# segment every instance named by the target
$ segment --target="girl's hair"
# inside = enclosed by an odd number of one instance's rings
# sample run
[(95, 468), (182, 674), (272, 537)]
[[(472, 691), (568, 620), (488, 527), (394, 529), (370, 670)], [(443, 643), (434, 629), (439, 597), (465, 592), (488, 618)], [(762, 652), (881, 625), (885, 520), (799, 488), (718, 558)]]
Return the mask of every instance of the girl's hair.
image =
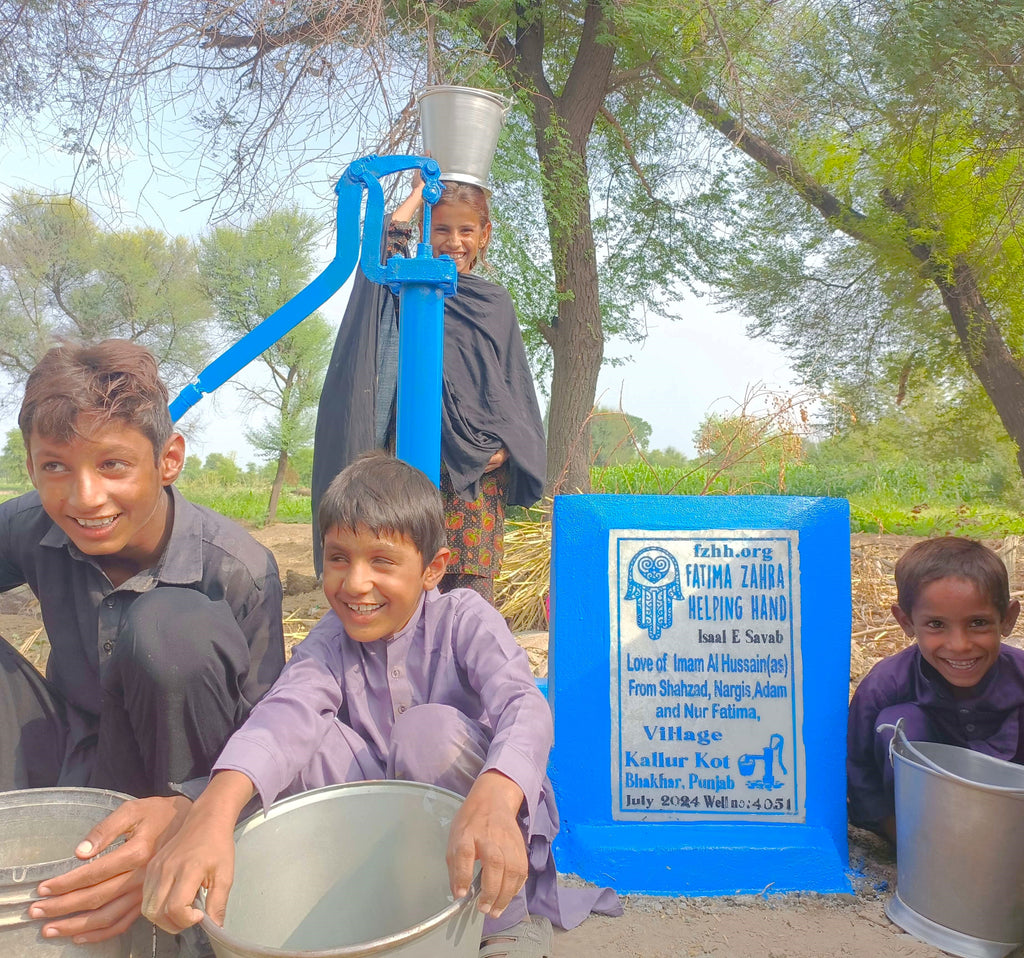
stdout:
[(448, 180), (442, 181), (445, 187), (436, 205), (461, 202), (471, 207), (479, 215), (481, 228), (490, 222), (489, 202), (485, 190), (479, 186), (459, 181)]
[(160, 378), (155, 358), (147, 349), (131, 341), (111, 339), (92, 345), (64, 343), (50, 349), (29, 375), (18, 420), (27, 450), (33, 433), (61, 442), (67, 442), (79, 434), (77, 423), (81, 415), (97, 416), (100, 426), (116, 421), (134, 427), (152, 442), (156, 462), (174, 430), (168, 407), (168, 391)]
[(1001, 617), (1005, 617), (1010, 603), (1008, 576), (1004, 563), (996, 553), (979, 542), (960, 537), (949, 537), (930, 539), (917, 543), (905, 552), (896, 563), (894, 575), (897, 588), (898, 605), (907, 616), (912, 616), (914, 606), (924, 588), (932, 582), (945, 578), (957, 578), (969, 581), (990, 601)]
[(331, 528), (347, 529), (357, 532), (359, 526), (366, 526), (376, 536), (386, 533), (401, 535), (411, 540), (422, 557), (424, 569), (446, 543), (446, 530), (442, 500), (439, 492), (423, 472), (379, 450), (361, 455), (337, 475), (321, 498), (318, 509), (318, 520), (322, 542)]

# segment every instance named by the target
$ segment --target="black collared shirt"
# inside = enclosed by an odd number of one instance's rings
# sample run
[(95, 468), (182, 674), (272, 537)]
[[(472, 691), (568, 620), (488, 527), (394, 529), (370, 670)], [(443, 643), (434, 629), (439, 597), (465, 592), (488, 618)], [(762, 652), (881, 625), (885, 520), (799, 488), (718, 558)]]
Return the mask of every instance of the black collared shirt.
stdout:
[(284, 664), (282, 588), (274, 556), (236, 523), (207, 508), (190, 503), (172, 485), (167, 493), (173, 497), (173, 523), (166, 549), (155, 567), (138, 573), (115, 588), (93, 558), (82, 553), (46, 513), (35, 491), (0, 504), (0, 593), (27, 583), (38, 599), (51, 648), (46, 677), (71, 705), (98, 720), (101, 692), (100, 680), (128, 606), (140, 595), (161, 586), (187, 587), (228, 604), (250, 648), (250, 667), (239, 691), (250, 707), (268, 690)]

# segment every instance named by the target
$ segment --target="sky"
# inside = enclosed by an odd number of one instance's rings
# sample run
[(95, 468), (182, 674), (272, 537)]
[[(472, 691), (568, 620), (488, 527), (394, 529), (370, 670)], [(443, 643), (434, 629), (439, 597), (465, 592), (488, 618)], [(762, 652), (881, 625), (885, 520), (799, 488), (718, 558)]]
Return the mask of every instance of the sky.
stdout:
[[(793, 370), (781, 350), (765, 340), (748, 337), (745, 319), (734, 312), (719, 312), (705, 299), (688, 298), (678, 301), (673, 318), (650, 320), (646, 341), (634, 344), (613, 340), (606, 345), (606, 357), (629, 358), (625, 364), (603, 369), (599, 379), (596, 403), (641, 417), (651, 425), (650, 449), (672, 447), (692, 456), (692, 437), (709, 410), (726, 414), (739, 406), (748, 388), (759, 384), (770, 390), (793, 390)], [(148, 225), (178, 234), (197, 236), (205, 230), (210, 208), (196, 205), (180, 180), (154, 174), (143, 158), (129, 157), (125, 174), (116, 192), (99, 188), (80, 196), (88, 205), (118, 211), (125, 225)], [(257, 458), (243, 436), (249, 421), (236, 391), (228, 384), (201, 400), (183, 422), (189, 450), (204, 459), (211, 451), (234, 455), (241, 466)], [(58, 153), (32, 154), (27, 143), (0, 144), (0, 198), (14, 189), (33, 189), (44, 192), (67, 191), (73, 184), (71, 159)], [(340, 322), (347, 296), (348, 284), (321, 310), (331, 323)], [(328, 211), (322, 207), (327, 201), (309, 195), (308, 202), (314, 215), (333, 216), (333, 203)], [(0, 436), (16, 425), (15, 412), (0, 413)], [(322, 261), (325, 265), (333, 254), (333, 238), (325, 244)]]

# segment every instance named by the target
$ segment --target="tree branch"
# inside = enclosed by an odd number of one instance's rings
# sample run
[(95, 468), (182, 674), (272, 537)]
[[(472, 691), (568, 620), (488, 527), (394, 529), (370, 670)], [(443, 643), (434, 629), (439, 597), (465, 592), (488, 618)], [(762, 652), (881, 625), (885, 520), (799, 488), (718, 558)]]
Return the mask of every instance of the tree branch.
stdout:
[(615, 116), (603, 105), (598, 112), (619, 134), (631, 166), (641, 182), (646, 192), (652, 200), (657, 199), (636, 156), (630, 139)]
[(743, 123), (716, 102), (702, 90), (688, 91), (675, 81), (659, 72), (659, 78), (676, 97), (685, 101), (693, 111), (743, 152), (778, 179), (789, 184), (804, 200), (821, 214), (831, 225), (857, 240), (876, 247), (879, 241), (866, 228), (869, 222), (867, 216), (842, 201), (819, 182), (793, 159), (779, 150), (762, 137), (748, 130)]

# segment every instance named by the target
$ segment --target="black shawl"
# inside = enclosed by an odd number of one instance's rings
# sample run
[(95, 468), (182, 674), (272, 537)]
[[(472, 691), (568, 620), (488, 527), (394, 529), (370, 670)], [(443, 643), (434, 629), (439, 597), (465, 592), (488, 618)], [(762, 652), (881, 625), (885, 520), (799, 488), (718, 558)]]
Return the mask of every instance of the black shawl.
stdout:
[[(460, 274), (456, 296), (445, 298), (441, 436), (441, 456), (457, 493), (469, 502), (477, 498), (485, 464), (502, 445), (509, 450), (510, 475), (507, 502), (530, 506), (541, 497), (545, 475), (546, 453), (542, 420), (516, 314), (507, 290), (471, 274)], [(394, 403), (395, 381), (392, 373), (396, 340), (392, 326), (397, 319), (397, 300), (386, 288), (372, 282), (357, 267), (353, 287), (337, 337), (320, 398), (315, 436), (312, 484), (314, 552), (320, 570), (320, 534), (316, 509), (323, 493), (336, 474), (361, 453), (382, 445), (375, 425)]]

